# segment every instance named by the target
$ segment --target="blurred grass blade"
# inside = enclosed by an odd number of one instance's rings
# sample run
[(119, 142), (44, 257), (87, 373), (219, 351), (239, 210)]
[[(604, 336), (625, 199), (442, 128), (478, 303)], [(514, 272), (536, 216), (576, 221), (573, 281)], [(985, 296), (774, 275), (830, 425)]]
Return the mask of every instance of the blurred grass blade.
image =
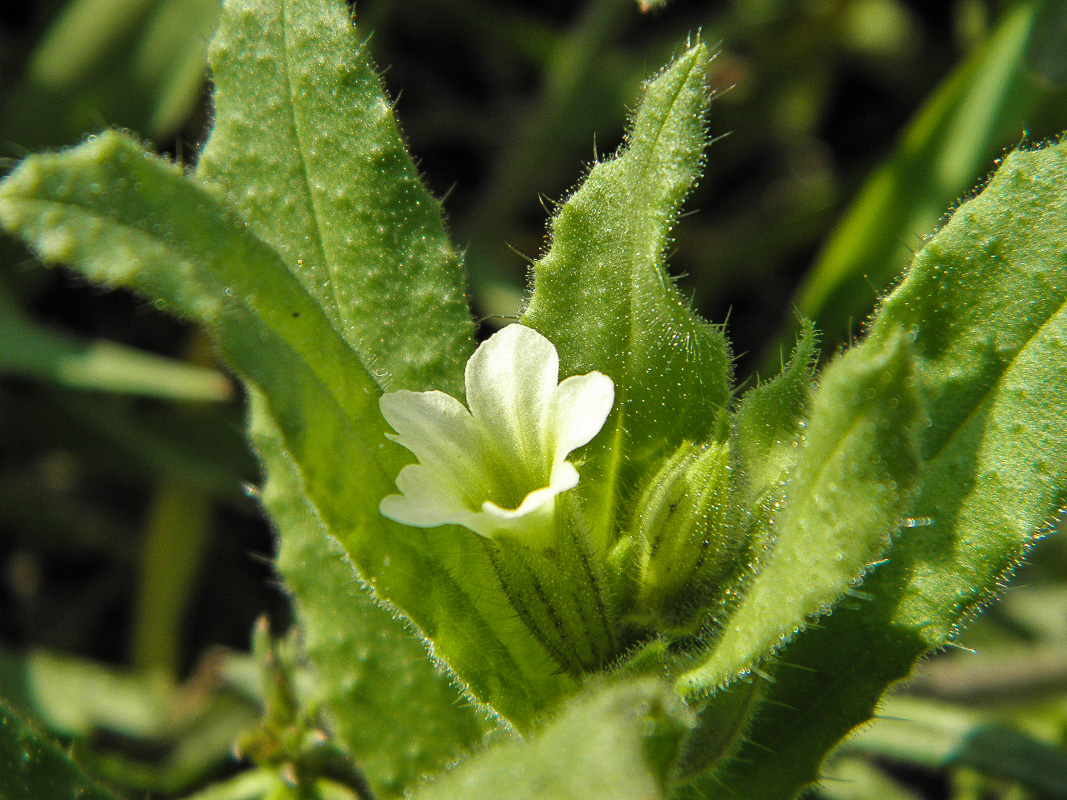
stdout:
[[(824, 246), (814, 266), (799, 289), (794, 301), (800, 313), (814, 321), (828, 348), (842, 342), (870, 312), (880, 294), (902, 270), (912, 247), (917, 247), (951, 205), (980, 179), (1000, 147), (1016, 143), (1025, 132), (1025, 119), (1042, 95), (1039, 87), (1027, 73), (1024, 60), (1035, 31), (1035, 20), (1046, 2), (1031, 0), (1016, 4), (1007, 11), (987, 41), (946, 79), (909, 125), (894, 155), (874, 173)], [(765, 352), (776, 355), (780, 347), (773, 343)]]
[(878, 719), (849, 739), (841, 752), (861, 754), (923, 768), (941, 769), (963, 765), (985, 775), (1015, 782), (1041, 797), (1067, 798), (1067, 750), (1040, 740), (1019, 729), (1003, 723), (990, 722), (989, 715), (974, 710), (905, 697), (894, 697), (884, 702)]
[(164, 688), (147, 676), (125, 673), (97, 662), (42, 650), (15, 655), (0, 650), (0, 696), (20, 715), (40, 724), (54, 735), (73, 738), (86, 737), (98, 730), (120, 731), (129, 737), (147, 739), (161, 736), (166, 726), (168, 700)]
[(99, 131), (109, 125), (128, 127), (161, 142), (175, 134), (197, 104), (204, 83), (207, 42), (216, 22), (220, 0), (72, 0), (66, 3), (30, 59), (23, 82), (5, 98), (0, 130), (0, 140), (14, 142), (23, 148), (74, 144), (86, 133)]
[(196, 401), (222, 401), (233, 397), (233, 384), (227, 377), (215, 370), (186, 363), (103, 340), (87, 341), (32, 321), (5, 297), (0, 294), (0, 374), (51, 380), (68, 387), (153, 397), (161, 399)]
[(4, 705), (0, 703), (0, 796), (7, 800), (69, 800), (74, 797), (83, 800), (116, 800), (112, 794), (91, 783), (79, 767), (58, 747), (24, 724)]
[(210, 539), (214, 504), (211, 497), (202, 490), (166, 480), (157, 486), (152, 497), (141, 550), (136, 600), (132, 610), (132, 629), (130, 635), (129, 653), (132, 666), (172, 680), (177, 677), (181, 664), (182, 642), (188, 608)]

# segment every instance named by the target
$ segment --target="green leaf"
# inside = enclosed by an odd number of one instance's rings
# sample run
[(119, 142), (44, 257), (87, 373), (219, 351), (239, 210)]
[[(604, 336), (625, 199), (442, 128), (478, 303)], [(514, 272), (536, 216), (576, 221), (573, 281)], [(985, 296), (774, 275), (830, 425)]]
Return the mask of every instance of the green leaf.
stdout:
[(74, 797), (84, 800), (114, 800), (114, 796), (93, 784), (76, 764), (58, 747), (24, 724), (4, 705), (0, 703), (0, 795), (7, 800), (67, 800)]
[(735, 438), (737, 457), (742, 467), (746, 496), (752, 503), (779, 485), (796, 461), (803, 424), (803, 417), (812, 387), (815, 364), (816, 336), (812, 322), (802, 319), (800, 336), (789, 362), (773, 380), (758, 385), (745, 394), (735, 414)]
[[(865, 580), (863, 591), (873, 599), (850, 606), (841, 603), (818, 627), (806, 630), (782, 651), (768, 699), (749, 734), (750, 744), (716, 781), (726, 782), (745, 798), (781, 798), (818, 778), (818, 766), (828, 749), (852, 728), (870, 717), (885, 687), (906, 675), (919, 657), (949, 640), (961, 624), (997, 591), (1031, 542), (1059, 515), (1067, 489), (1067, 417), (1062, 410), (1067, 388), (1067, 255), (1067, 153), (1064, 145), (1010, 154), (982, 194), (962, 206), (917, 257), (906, 279), (885, 303), (872, 328), (871, 343), (886, 343), (902, 325), (912, 333), (917, 378), (930, 417), (920, 436), (924, 473), (910, 524), (895, 541), (884, 564)], [(768, 748), (777, 755), (770, 761), (761, 756)]]
[(439, 389), (461, 397), (463, 366), (472, 349), (473, 327), (467, 308), (462, 265), (445, 232), (439, 203), (426, 191), (400, 137), (388, 98), (341, 0), (237, 0), (225, 4), (221, 24), (209, 52), (215, 88), (215, 125), (198, 165), (197, 176), (220, 191), (248, 222), (255, 233), (274, 247), (384, 389)]
[(775, 523), (778, 533), (765, 564), (747, 588), (736, 611), (723, 622), (723, 633), (708, 659), (678, 679), (684, 693), (704, 695), (745, 673), (807, 624), (807, 620), (831, 607), (886, 549), (891, 535), (903, 522), (917, 481), (918, 459), (916, 433), (921, 417), (912, 371), (912, 360), (906, 335), (899, 329), (883, 341), (871, 342), (839, 358), (827, 369), (812, 400), (811, 412), (795, 467), (784, 488), (785, 506)]
[(552, 221), (552, 248), (534, 267), (534, 292), (522, 322), (540, 331), (558, 347), (562, 375), (582, 374), (597, 369), (613, 378), (616, 388), (616, 407), (598, 437), (586, 448), (582, 487), (601, 487), (601, 496), (589, 498), (592, 528), (606, 536), (621, 491), (635, 486), (642, 474), (685, 441), (702, 442), (716, 435), (719, 416), (729, 397), (730, 353), (722, 332), (698, 319), (672, 285), (663, 267), (669, 233), (682, 202), (700, 172), (706, 140), (703, 117), (708, 103), (703, 84), (708, 61), (707, 48), (698, 42), (650, 82), (623, 149), (613, 158), (595, 165), (580, 188), (565, 202)]
[(55, 735), (65, 737), (86, 737), (96, 730), (118, 731), (127, 737), (147, 739), (164, 735), (167, 723), (167, 698), (158, 683), (145, 676), (121, 672), (98, 662), (42, 650), (16, 654), (0, 651), (0, 696), (20, 715), (39, 724)]
[(518, 800), (666, 800), (667, 784), (688, 719), (660, 683), (646, 679), (602, 688), (589, 692), (568, 704), (563, 713), (527, 741), (497, 746), (462, 764), (456, 770), (413, 794), (413, 800), (465, 800), (469, 798), (504, 798)]
[(203, 322), (235, 372), (263, 393), (288, 455), (300, 470), (303, 489), (332, 534), (341, 542), (360, 575), (378, 596), (403, 611), (435, 646), (435, 652), (467, 683), (472, 694), (518, 725), (529, 724), (537, 710), (550, 705), (571, 682), (553, 671), (545, 652), (508, 609), (484, 547), (475, 534), (452, 527), (422, 531), (382, 519), (377, 506), (409, 456), (386, 440), (375, 380), (275, 252), (209, 194), (186, 179), (178, 169), (152, 157), (119, 134), (109, 134), (59, 156), (36, 156), (26, 160), (0, 187), (0, 223), (24, 238), (47, 260), (70, 262), (92, 280), (133, 288), (157, 298), (157, 305)]
[(946, 227), (919, 253), (905, 282), (886, 301), (871, 330), (871, 341), (884, 341), (894, 327), (904, 326), (913, 333), (921, 390), (929, 405), (930, 419), (921, 439), (926, 472), (914, 514), (926, 524), (894, 548), (892, 575), (904, 591), (895, 621), (920, 633), (931, 648), (950, 638), (961, 618), (995, 594), (999, 579), (1015, 566), (1025, 549), (1063, 508), (1067, 487), (1067, 418), (1062, 407), (1067, 383), (1067, 256), (1067, 144), (1037, 150), (1011, 153), (982, 195), (961, 207)]
[(266, 413), (264, 400), (253, 392), (251, 434), (256, 448), (270, 467), (261, 497), (281, 535), (277, 566), (295, 600), (305, 649), (317, 672), (315, 699), (324, 705), (341, 740), (379, 796), (399, 796), (405, 787), (411, 788), (419, 776), (455, 758), (480, 740), (484, 727), (470, 703), (456, 688), (456, 678), (438, 671), (427, 655), (427, 646), (406, 629), (403, 622), (373, 602), (366, 590), (353, 580), (353, 572), (340, 545), (330, 537), (300, 492), (299, 473), (279, 447), (281, 439)]
[(1064, 797), (1067, 793), (1067, 750), (1036, 738), (1028, 733), (1003, 722), (990, 721), (990, 714), (928, 700), (905, 697), (891, 697), (883, 702), (880, 717), (855, 735), (839, 750), (843, 754), (865, 754), (930, 769), (946, 769), (957, 765), (964, 766), (984, 774), (1019, 783), (1040, 797)]

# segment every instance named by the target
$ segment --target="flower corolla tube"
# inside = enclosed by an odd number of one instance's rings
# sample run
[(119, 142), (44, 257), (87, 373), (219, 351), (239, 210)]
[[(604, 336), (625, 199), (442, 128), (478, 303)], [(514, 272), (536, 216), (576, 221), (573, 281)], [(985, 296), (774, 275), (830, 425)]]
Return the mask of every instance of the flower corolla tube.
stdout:
[(385, 393), (379, 401), (384, 418), (397, 433), (386, 435), (415, 454), (418, 463), (403, 467), (395, 482), (401, 494), (388, 495), (379, 504), (382, 515), (407, 525), (422, 527), (459, 524), (487, 538), (510, 534), (534, 547), (551, 547), (556, 497), (577, 485), (580, 475), (567, 457), (575, 449), (589, 442), (602, 429), (614, 402), (614, 385), (610, 377), (596, 371), (558, 381), (559, 359), (553, 343), (531, 328), (515, 323), (498, 332), (478, 347), (465, 366), (467, 408), (460, 401), (440, 391)]

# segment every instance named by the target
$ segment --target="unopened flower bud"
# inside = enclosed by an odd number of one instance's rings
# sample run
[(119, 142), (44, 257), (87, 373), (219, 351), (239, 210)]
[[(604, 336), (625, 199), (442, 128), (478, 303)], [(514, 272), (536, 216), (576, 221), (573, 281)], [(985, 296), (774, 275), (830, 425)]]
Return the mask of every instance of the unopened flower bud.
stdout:
[(667, 460), (644, 489), (636, 508), (632, 529), (637, 538), (637, 591), (635, 611), (638, 617), (677, 622), (695, 610), (694, 605), (706, 606), (720, 594), (719, 590), (738, 570), (743, 537), (736, 524), (732, 495), (730, 454), (728, 444), (715, 442), (701, 445), (685, 443)]

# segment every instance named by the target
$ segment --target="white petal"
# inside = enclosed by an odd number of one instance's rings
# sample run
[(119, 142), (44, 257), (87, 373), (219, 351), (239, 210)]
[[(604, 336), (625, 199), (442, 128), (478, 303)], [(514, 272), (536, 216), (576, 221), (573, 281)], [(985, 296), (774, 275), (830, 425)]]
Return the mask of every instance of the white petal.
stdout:
[(553, 491), (558, 494), (575, 487), (579, 481), (579, 474), (574, 466), (568, 461), (560, 461), (553, 467), (550, 486)]
[(554, 465), (561, 463), (571, 451), (587, 443), (602, 429), (614, 403), (614, 385), (611, 378), (599, 372), (594, 371), (585, 375), (569, 377), (558, 385), (553, 395), (548, 417), (549, 439)]
[(464, 487), (466, 495), (483, 497), (491, 491), (489, 480), (493, 468), (482, 429), (477, 425), (466, 408), (456, 399), (440, 391), (420, 392), (398, 391), (384, 394), (380, 399), (379, 404), (384, 417), (397, 433), (394, 440), (412, 452), (429, 473), (447, 476)]
[(483, 503), (483, 512), (501, 520), (511, 520), (530, 515), (551, 501), (558, 495), (576, 486), (579, 479), (578, 473), (569, 462), (565, 461), (551, 485), (537, 489), (529, 493), (517, 509), (511, 510), (502, 508), (491, 502)]
[(429, 527), (456, 522), (462, 517), (477, 509), (481, 502), (481, 497), (473, 498), (465, 491), (465, 487), (458, 485), (447, 476), (427, 469), (423, 465), (413, 464), (402, 468), (395, 482), (402, 495), (391, 495), (382, 500), (380, 511), (387, 516), (405, 524), (423, 527)]
[(493, 444), (507, 463), (521, 467), (522, 477), (537, 484), (547, 478), (550, 454), (546, 452), (543, 420), (557, 386), (559, 362), (555, 348), (550, 341), (532, 329), (515, 323), (505, 328), (480, 345), (467, 364), (465, 376), (468, 405), (474, 418), (493, 438)]

